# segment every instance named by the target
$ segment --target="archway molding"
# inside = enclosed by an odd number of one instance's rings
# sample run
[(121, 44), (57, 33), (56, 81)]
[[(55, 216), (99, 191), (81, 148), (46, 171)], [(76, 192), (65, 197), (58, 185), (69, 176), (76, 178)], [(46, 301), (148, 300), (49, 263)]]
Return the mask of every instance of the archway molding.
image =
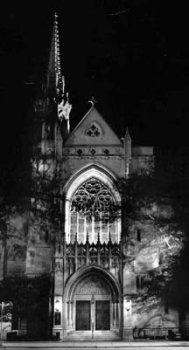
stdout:
[(78, 187), (85, 181), (91, 178), (91, 177), (95, 177), (106, 184), (111, 190), (114, 195), (117, 202), (121, 202), (121, 197), (115, 185), (116, 177), (111, 171), (102, 165), (92, 163), (81, 168), (70, 177), (66, 183), (63, 189), (63, 191), (65, 194), (66, 200), (70, 200), (72, 198), (73, 194)]
[(104, 269), (97, 265), (90, 265), (92, 266), (83, 267), (81, 268), (72, 275), (69, 279), (65, 287), (64, 296), (64, 301), (66, 302), (75, 300), (74, 299), (75, 292), (79, 284), (88, 277), (94, 275), (96, 275), (99, 279), (101, 278), (107, 285), (110, 290), (112, 298), (113, 301), (116, 302), (120, 301), (121, 294), (121, 290), (119, 282), (115, 279), (115, 278), (109, 271), (105, 271)]

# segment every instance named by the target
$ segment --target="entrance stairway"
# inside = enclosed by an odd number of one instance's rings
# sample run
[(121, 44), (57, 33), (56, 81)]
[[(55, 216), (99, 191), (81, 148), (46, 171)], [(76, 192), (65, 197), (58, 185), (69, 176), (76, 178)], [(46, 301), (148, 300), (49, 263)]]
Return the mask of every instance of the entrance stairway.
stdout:
[(82, 341), (113, 341), (120, 340), (119, 334), (118, 331), (109, 330), (107, 331), (94, 331), (92, 334), (92, 331), (75, 331), (75, 330), (69, 332), (64, 340), (67, 341), (77, 341), (75, 340)]

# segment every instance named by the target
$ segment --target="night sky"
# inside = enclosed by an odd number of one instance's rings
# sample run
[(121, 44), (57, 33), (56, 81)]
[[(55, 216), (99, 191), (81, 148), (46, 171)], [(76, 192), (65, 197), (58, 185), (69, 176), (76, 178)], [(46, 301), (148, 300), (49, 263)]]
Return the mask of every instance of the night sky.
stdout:
[(14, 2), (7, 1), (0, 10), (0, 97), (1, 107), (0, 148), (1, 164), (6, 167), (8, 161), (20, 162), (27, 140), (27, 130), (29, 126), (27, 118), (28, 111), (34, 100), (41, 80), (47, 70), (54, 12), (58, 10), (59, 16), (62, 68), (73, 107), (71, 115), (71, 127), (73, 128), (91, 106), (87, 102), (93, 95), (98, 102), (97, 108), (121, 138), (124, 134), (128, 125), (134, 144), (153, 145), (157, 148), (164, 147), (189, 146), (188, 128), (189, 110), (189, 28), (188, 13), (182, 2), (147, 0), (95, 0), (67, 0), (63, 1), (36, 1)]

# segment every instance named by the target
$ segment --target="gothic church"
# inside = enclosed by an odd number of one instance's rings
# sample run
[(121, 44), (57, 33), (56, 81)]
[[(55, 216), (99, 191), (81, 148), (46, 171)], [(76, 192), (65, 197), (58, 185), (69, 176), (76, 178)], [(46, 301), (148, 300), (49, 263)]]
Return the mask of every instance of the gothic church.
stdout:
[[(70, 118), (71, 106), (65, 88), (65, 83), (62, 77), (60, 64), (57, 20), (55, 17), (49, 74), (49, 87), (51, 88), (56, 77), (56, 94), (61, 97), (57, 103), (57, 113), (54, 117), (54, 122), (44, 120), (42, 131), (41, 154), (46, 156), (47, 160), (54, 163), (54, 169), (58, 167), (62, 198), (61, 208), (63, 221), (61, 236), (58, 241), (54, 254), (54, 315), (53, 334), (60, 333), (60, 339), (88, 339), (92, 337), (106, 339), (130, 339), (132, 335), (131, 323), (132, 307), (129, 295), (135, 291), (135, 274), (129, 265), (123, 263), (123, 252), (126, 248), (122, 216), (120, 211), (122, 199), (119, 191), (116, 187), (116, 181), (120, 178), (128, 178), (130, 173), (149, 171), (153, 160), (153, 147), (132, 148), (131, 140), (128, 129), (121, 141), (97, 109), (93, 100), (91, 102), (91, 107), (75, 128), (70, 133)], [(113, 216), (114, 207), (119, 208)], [(56, 158), (52, 160), (52, 155)]]
[[(55, 182), (51, 189), (53, 195), (57, 190), (60, 197), (52, 196), (53, 204), (57, 209), (52, 221), (48, 226), (48, 230), (44, 228), (47, 218), (43, 215), (43, 225), (38, 224), (41, 219), (31, 214), (28, 238), (26, 245), (26, 259), (21, 262), (8, 261), (7, 274), (21, 273), (29, 278), (46, 274), (51, 276), (51, 285), (48, 308), (50, 332), (59, 339), (64, 340), (82, 339), (125, 340), (133, 340), (133, 328), (143, 326), (141, 315), (137, 314), (137, 306), (132, 303), (132, 296), (137, 295), (139, 278), (146, 273), (144, 269), (140, 271), (138, 259), (133, 265), (129, 257), (136, 252), (127, 245), (125, 219), (122, 211), (123, 195), (119, 190), (119, 179), (127, 179), (133, 174), (151, 173), (154, 161), (153, 147), (133, 147), (131, 138), (127, 129), (121, 140), (108, 124), (108, 116), (101, 116), (93, 98), (90, 102), (90, 108), (75, 128), (70, 130), (72, 108), (61, 71), (59, 44), (58, 22), (55, 16), (48, 73), (46, 99), (36, 106), (36, 113), (42, 114), (41, 139), (36, 148), (38, 156), (33, 156), (33, 178), (36, 185), (36, 195), (31, 200), (32, 206), (45, 212), (44, 198), (39, 199), (38, 194), (42, 192), (38, 180), (39, 176), (49, 181), (50, 185)], [(150, 260), (150, 250), (146, 266), (143, 258), (142, 262), (143, 266), (153, 267), (158, 265), (158, 247), (152, 247), (154, 258)], [(43, 233), (50, 230), (54, 233), (54, 243), (43, 240)], [(23, 329), (27, 334), (28, 328), (27, 321), (17, 326), (17, 331), (22, 333)]]

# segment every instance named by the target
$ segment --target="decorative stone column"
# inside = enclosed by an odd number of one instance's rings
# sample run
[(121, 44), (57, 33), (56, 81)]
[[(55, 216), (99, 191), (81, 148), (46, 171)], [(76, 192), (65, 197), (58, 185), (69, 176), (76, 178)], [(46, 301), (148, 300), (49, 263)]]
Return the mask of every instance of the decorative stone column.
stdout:
[(116, 328), (119, 328), (120, 324), (120, 319), (119, 306), (119, 302), (117, 302), (116, 305)]
[(68, 322), (69, 328), (72, 328), (72, 307), (71, 300), (68, 305), (69, 307), (69, 315), (68, 313), (69, 317), (68, 315), (69, 319)]
[(116, 306), (117, 308), (117, 304), (114, 300), (113, 305), (113, 327), (115, 330), (116, 326), (117, 313)]

